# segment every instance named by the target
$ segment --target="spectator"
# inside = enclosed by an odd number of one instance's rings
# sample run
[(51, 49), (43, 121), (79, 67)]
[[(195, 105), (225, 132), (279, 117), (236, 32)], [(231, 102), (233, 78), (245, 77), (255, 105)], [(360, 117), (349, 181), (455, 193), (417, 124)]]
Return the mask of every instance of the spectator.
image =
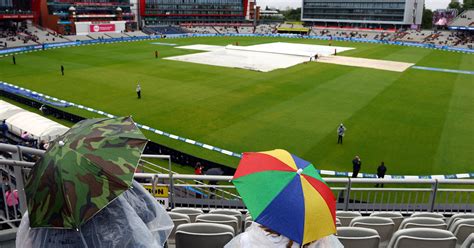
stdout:
[[(386, 165), (385, 167), (383, 160), (379, 166), (378, 165), (377, 172), (377, 176), (378, 178), (382, 178), (383, 179), (385, 175), (387, 170)], [(384, 184), (382, 183), (379, 185), (383, 188), (384, 186)], [(376, 187), (380, 186), (378, 185), (380, 184), (376, 184), (375, 188)]]
[(203, 174), (203, 170), (204, 166), (202, 166), (200, 162), (197, 162), (195, 168), (195, 175), (201, 175)]
[(5, 121), (4, 119), (0, 125), (0, 130), (2, 134), (2, 136), (5, 140), (7, 138), (8, 126), (6, 123), (6, 119)]
[(9, 213), (10, 217), (12, 218), (16, 218), (19, 213), (18, 204), (19, 206), (18, 196), (18, 192), (17, 190), (12, 188), (8, 185), (5, 193), (5, 197)]
[(343, 248), (343, 245), (339, 241), (334, 235), (330, 235), (305, 245), (301, 246), (297, 243), (282, 235), (264, 226), (260, 225), (256, 223), (252, 223), (252, 225), (243, 233), (235, 237), (228, 243), (223, 248), (236, 248), (257, 247), (292, 248), (302, 247), (313, 248)]
[(28, 144), (26, 145), (36, 146), (37, 141), (26, 131), (23, 131), (20, 137), (22, 137), (20, 138)]
[(353, 167), (353, 171), (352, 178), (357, 178), (357, 176), (361, 168), (361, 160), (359, 156), (355, 156), (355, 157), (352, 161)]

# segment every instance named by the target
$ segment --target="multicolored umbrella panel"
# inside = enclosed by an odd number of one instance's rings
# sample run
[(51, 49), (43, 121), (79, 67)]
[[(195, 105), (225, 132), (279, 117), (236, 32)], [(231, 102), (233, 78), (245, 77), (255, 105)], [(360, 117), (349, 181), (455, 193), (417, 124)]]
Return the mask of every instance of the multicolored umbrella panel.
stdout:
[(79, 122), (63, 135), (57, 138), (51, 145), (43, 157), (35, 164), (25, 188), (27, 199), (30, 223), (30, 227), (42, 227), (65, 228), (71, 229), (78, 228), (125, 191), (129, 189), (132, 183), (134, 173), (141, 155), (146, 145), (147, 140), (129, 116), (116, 118), (90, 119)]
[(331, 190), (323, 180), (318, 172), (312, 164), (284, 150), (273, 150), (265, 152), (254, 152), (244, 153), (234, 176), (233, 182), (252, 216), (254, 221), (279, 233), (302, 245), (306, 244), (332, 234), (336, 233), (335, 216), (336, 200)]

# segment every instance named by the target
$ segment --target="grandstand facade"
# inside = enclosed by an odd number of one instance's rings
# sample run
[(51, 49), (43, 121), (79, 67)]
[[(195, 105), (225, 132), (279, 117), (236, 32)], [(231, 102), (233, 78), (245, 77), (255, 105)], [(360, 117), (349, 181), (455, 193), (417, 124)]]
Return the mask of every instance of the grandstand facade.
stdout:
[(26, 20), (30, 20), (38, 17), (39, 13), (35, 11), (39, 5), (39, 0), (0, 0), (0, 21), (11, 21), (18, 22)]
[(129, 0), (41, 0), (41, 5), (40, 9), (41, 13), (41, 24), (44, 26), (63, 34), (76, 34), (76, 23), (89, 22), (92, 24), (108, 24), (114, 21), (125, 21), (126, 23), (127, 29), (136, 29), (136, 13), (133, 13), (133, 8), (134, 4)]
[(140, 14), (145, 25), (170, 25), (184, 23), (240, 23), (245, 21), (249, 11), (249, 0), (140, 0)]
[(303, 0), (302, 9), (302, 21), (312, 22), (317, 25), (332, 26), (370, 27), (371, 28), (384, 27), (405, 26), (420, 25), (422, 20), (424, 0), (372, 0), (368, 1), (354, 0)]

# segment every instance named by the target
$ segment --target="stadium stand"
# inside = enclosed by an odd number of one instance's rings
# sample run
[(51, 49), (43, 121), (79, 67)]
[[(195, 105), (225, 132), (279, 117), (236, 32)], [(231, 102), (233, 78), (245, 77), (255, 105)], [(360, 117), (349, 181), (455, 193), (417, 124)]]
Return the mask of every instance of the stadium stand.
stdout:
[(383, 246), (389, 241), (393, 234), (395, 230), (395, 224), (392, 220), (388, 218), (378, 217), (355, 217), (348, 226), (355, 227), (360, 227), (369, 228), (377, 231), (380, 237), (380, 245)]
[(241, 231), (242, 229), (242, 225), (243, 217), (241, 212), (237, 210), (227, 209), (214, 209), (209, 212), (211, 214), (219, 214), (231, 216), (235, 216), (237, 218), (238, 222), (238, 230)]
[(449, 248), (454, 248), (456, 244), (456, 238), (451, 232), (444, 230), (440, 230), (428, 228), (414, 228), (412, 229), (405, 229), (395, 232), (387, 247), (388, 248), (426, 248), (430, 247)]
[(72, 41), (83, 41), (92, 40), (92, 38), (88, 36), (84, 35), (70, 35), (65, 37), (68, 37), (66, 38)]
[(448, 228), (449, 230), (453, 224), (454, 223), (459, 220), (466, 219), (474, 219), (474, 214), (472, 213), (458, 213), (460, 214), (455, 214), (449, 218), (448, 223), (447, 221)]
[(186, 224), (191, 223), (191, 221), (188, 215), (172, 212), (170, 212), (168, 213), (172, 220), (174, 224), (174, 227), (168, 239), (168, 243), (175, 243), (175, 238), (176, 228), (182, 224)]
[(463, 244), (462, 244), (460, 248), (473, 248), (474, 246), (474, 233), (471, 233), (466, 239)]
[(404, 219), (400, 225), (400, 229), (417, 228), (432, 228), (444, 230), (447, 230), (447, 225), (444, 220), (439, 218), (421, 217), (413, 217), (405, 219)]
[(276, 33), (277, 24), (261, 24), (256, 27), (254, 33), (257, 34), (269, 34)]
[(357, 227), (337, 227), (337, 236), (339, 240), (344, 246), (346, 248), (362, 248), (360, 247), (369, 248), (378, 248), (380, 243), (380, 236), (377, 231), (369, 228)]
[(182, 34), (187, 33), (186, 30), (185, 30), (178, 26), (174, 26), (168, 25), (170, 26), (148, 26), (143, 29), (143, 31), (149, 34), (161, 35), (174, 34)]
[(323, 36), (330, 37), (353, 38), (365, 39), (382, 40), (390, 40), (395, 32), (391, 31), (372, 29), (359, 29), (349, 28), (351, 29), (337, 28), (325, 27), (313, 26), (311, 29), (310, 34), (313, 35)]
[(413, 213), (411, 216), (412, 218), (419, 217), (437, 218), (441, 219), (445, 219), (445, 218), (442, 214), (436, 213), (429, 213), (423, 212), (421, 213)]
[(468, 27), (474, 26), (474, 9), (469, 9), (471, 10), (466, 10), (460, 14), (454, 19), (453, 19), (451, 23), (449, 23), (449, 26)]
[(176, 242), (176, 248), (186, 248), (190, 247), (197, 248), (221, 248), (231, 240), (234, 236), (234, 229), (227, 225), (211, 223), (191, 223), (189, 224), (183, 224), (177, 227), (175, 238)]
[(227, 225), (232, 227), (234, 231), (234, 233), (239, 233), (239, 220), (237, 217), (230, 215), (218, 214), (214, 214), (210, 213), (208, 214), (202, 214), (197, 216), (196, 219), (196, 223), (211, 223), (222, 224)]
[(357, 217), (361, 217), (363, 215), (358, 212), (342, 211), (338, 211), (336, 212), (336, 216), (339, 220), (340, 219), (342, 226), (349, 226), (349, 225), (353, 219)]
[(378, 212), (370, 214), (371, 217), (379, 217), (390, 218), (394, 223), (395, 224), (394, 229), (397, 230), (399, 229), (400, 225), (404, 219), (403, 215), (401, 213), (393, 212)]
[(459, 246), (467, 239), (470, 234), (474, 233), (474, 219), (461, 219), (463, 220), (458, 220), (453, 223), (448, 231), (452, 232), (457, 239), (457, 245)]
[(204, 213), (201, 209), (189, 208), (175, 208), (170, 211), (172, 212), (184, 214), (190, 217), (191, 224), (192, 223), (196, 222), (196, 217)]

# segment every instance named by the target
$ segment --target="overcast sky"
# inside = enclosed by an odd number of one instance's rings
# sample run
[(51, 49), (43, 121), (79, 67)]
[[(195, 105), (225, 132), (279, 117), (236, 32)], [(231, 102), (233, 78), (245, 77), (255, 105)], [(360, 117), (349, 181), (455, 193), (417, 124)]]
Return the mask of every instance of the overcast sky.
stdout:
[[(273, 7), (277, 7), (278, 8), (283, 9), (289, 6), (292, 7), (300, 7), (302, 2), (302, 0), (256, 0), (258, 5), (263, 7), (261, 8), (265, 8), (265, 6)], [(446, 8), (450, 1), (451, 0), (425, 0), (425, 1), (427, 8), (434, 10), (435, 9)]]

